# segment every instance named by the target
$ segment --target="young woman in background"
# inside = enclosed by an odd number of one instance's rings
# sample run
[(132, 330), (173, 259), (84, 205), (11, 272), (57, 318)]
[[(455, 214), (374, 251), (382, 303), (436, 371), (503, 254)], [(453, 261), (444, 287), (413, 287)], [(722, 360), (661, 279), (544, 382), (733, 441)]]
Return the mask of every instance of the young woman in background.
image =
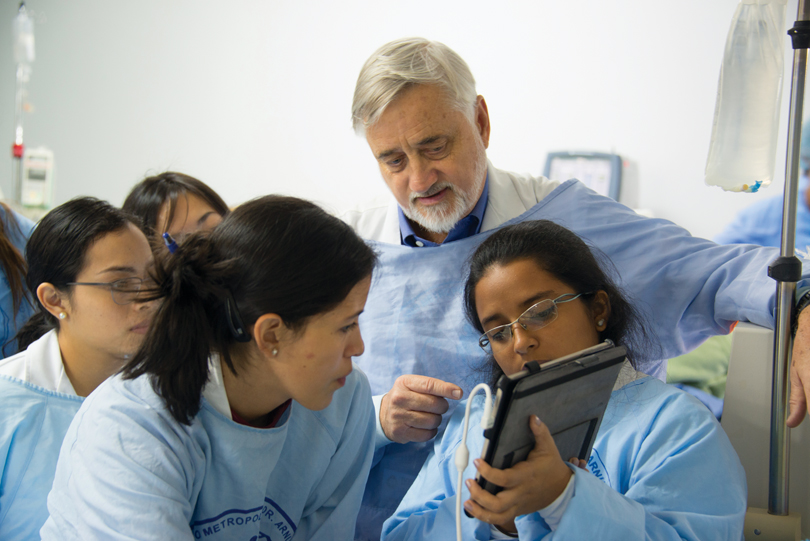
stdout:
[(146, 178), (137, 184), (126, 198), (122, 208), (139, 219), (142, 230), (150, 237), (159, 237), (164, 233), (168, 233), (179, 242), (185, 236), (197, 230), (210, 230), (220, 223), (229, 210), (222, 198), (211, 188), (196, 178), (181, 173), (168, 172)]

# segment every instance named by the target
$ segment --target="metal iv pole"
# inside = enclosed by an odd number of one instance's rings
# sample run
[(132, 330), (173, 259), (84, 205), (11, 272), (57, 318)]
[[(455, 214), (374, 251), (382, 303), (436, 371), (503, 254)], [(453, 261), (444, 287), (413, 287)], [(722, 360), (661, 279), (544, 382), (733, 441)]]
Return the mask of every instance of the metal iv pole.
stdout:
[(12, 191), (9, 198), (20, 205), (22, 197), (22, 185), (24, 148), (23, 133), (23, 115), (26, 98), (26, 87), (30, 77), (31, 69), (31, 64), (34, 60), (34, 45), (33, 22), (29, 15), (24, 2), (21, 2), (18, 9), (18, 14), (14, 21), (14, 51), (16, 67), (15, 114), (15, 135), (12, 147), (13, 168), (12, 177)]
[(786, 420), (789, 406), (788, 399), (789, 370), (793, 339), (791, 330), (794, 317), (793, 313), (796, 284), (801, 278), (802, 263), (795, 255), (795, 238), (802, 114), (807, 60), (807, 50), (810, 45), (810, 10), (806, 0), (799, 0), (797, 19), (793, 28), (788, 31), (792, 39), (794, 54), (789, 119), (781, 246), (780, 257), (775, 260), (769, 268), (769, 275), (777, 281), (777, 306), (774, 342), (774, 358), (772, 388), (768, 510), (769, 515), (785, 516), (789, 514), (789, 485), (788, 481), (790, 440)]

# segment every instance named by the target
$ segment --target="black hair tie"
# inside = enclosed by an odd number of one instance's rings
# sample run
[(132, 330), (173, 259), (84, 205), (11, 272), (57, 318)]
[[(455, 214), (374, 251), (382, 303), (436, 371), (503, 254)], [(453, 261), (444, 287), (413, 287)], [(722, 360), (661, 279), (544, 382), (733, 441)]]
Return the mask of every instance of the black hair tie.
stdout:
[(235, 301), (230, 291), (228, 291), (228, 296), (225, 303), (227, 323), (232, 334), (236, 341), (244, 343), (251, 341), (251, 336), (247, 331), (241, 318)]

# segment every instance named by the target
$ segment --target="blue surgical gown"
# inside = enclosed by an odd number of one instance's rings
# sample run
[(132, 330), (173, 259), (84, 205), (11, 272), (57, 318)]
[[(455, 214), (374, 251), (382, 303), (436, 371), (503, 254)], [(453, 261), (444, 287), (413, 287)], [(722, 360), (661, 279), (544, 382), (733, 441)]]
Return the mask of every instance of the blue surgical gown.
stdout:
[(0, 468), (0, 540), (18, 540), (39, 539), (38, 531), (47, 518), (46, 497), (51, 488), (62, 441), (74, 416), (79, 409), (83, 399), (77, 396), (52, 391), (21, 380), (0, 375)]
[[(570, 229), (612, 260), (604, 266), (642, 315), (650, 335), (661, 347), (654, 358), (639, 367), (644, 372), (664, 380), (667, 365), (664, 360), (687, 352), (712, 335), (727, 334), (736, 320), (748, 321), (772, 329), (774, 324), (776, 283), (767, 275), (767, 265), (779, 255), (776, 249), (742, 245), (723, 246), (690, 235), (686, 230), (666, 220), (644, 218), (630, 209), (591, 190), (578, 181), (571, 180), (564, 183), (522, 215), (493, 230), (433, 248), (417, 248), (379, 243), (372, 243), (381, 256), (364, 312), (360, 319), (367, 348), (357, 362), (369, 376), (373, 394), (380, 395), (391, 389), (397, 377), (403, 374), (421, 374), (457, 383), (467, 394), (483, 376), (477, 369), (484, 361), (475, 330), (466, 320), (462, 301), (470, 254), (492, 233), (502, 227), (527, 220), (548, 219)], [(370, 477), (358, 531), (363, 539), (372, 538), (385, 518), (391, 515), (422, 465), (430, 447), (423, 444), (392, 444), (380, 450)]]
[(145, 375), (132, 381), (114, 377), (103, 383), (88, 397), (68, 430), (58, 463), (53, 488), (47, 499), (50, 516), (41, 531), (43, 540), (181, 540), (204, 539), (211, 541), (269, 539), (275, 541), (301, 540), (351, 540), (372, 456), (375, 426), (370, 391), (364, 374), (354, 369), (324, 411), (310, 411), (294, 401), (275, 428), (261, 429), (237, 424), (219, 412), (203, 397), (200, 411), (189, 426), (175, 421)]
[[(733, 221), (725, 227), (723, 231), (715, 237), (715, 241), (721, 244), (753, 244), (762, 246), (781, 247), (781, 241), (783, 210), (783, 196), (776, 196), (766, 199), (757, 201), (739, 212)], [(807, 177), (802, 177), (800, 184), (800, 189), (795, 222), (795, 248), (804, 253), (810, 251), (810, 210), (807, 205), (805, 198), (808, 182)]]
[[(710, 412), (696, 399), (654, 378), (647, 377), (630, 383), (612, 393), (585, 472), (574, 467), (574, 494), (553, 534), (537, 512), (516, 518), (519, 537), (523, 540), (551, 539), (578, 541), (589, 539), (624, 541), (647, 540), (742, 540), (747, 497), (744, 470), (725, 433)], [(384, 524), (382, 540), (454, 540), (457, 470), (453, 459), (463, 432), (464, 407), (455, 409), (441, 440), (435, 442), (433, 451), (394, 515)], [(467, 442), (471, 457), (479, 456), (483, 445), (483, 430), (479, 427), (484, 403), (476, 397), (470, 419)], [(490, 525), (465, 516), (462, 511), (463, 539), (490, 540)], [(464, 473), (464, 479), (475, 477), (472, 461)], [(469, 499), (469, 492), (464, 488), (463, 499)]]

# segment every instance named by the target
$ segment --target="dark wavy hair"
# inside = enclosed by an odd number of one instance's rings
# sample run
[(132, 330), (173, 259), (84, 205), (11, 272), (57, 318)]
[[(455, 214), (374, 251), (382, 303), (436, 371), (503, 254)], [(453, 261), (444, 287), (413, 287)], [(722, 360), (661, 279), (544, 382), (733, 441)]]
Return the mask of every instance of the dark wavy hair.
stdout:
[[(595, 253), (603, 260), (603, 266), (613, 268), (607, 256), (589, 248), (584, 241), (568, 229), (546, 220), (524, 222), (506, 227), (497, 231), (479, 246), (470, 259), (470, 271), (465, 285), (464, 296), (466, 318), (483, 335), (484, 330), (478, 318), (475, 297), (475, 289), (478, 283), (493, 266), (504, 265), (521, 260), (532, 260), (539, 267), (570, 287), (572, 291), (580, 293), (603, 290), (607, 293), (610, 303), (611, 314), (606, 327), (599, 335), (600, 340), (609, 339), (628, 348), (628, 358), (637, 369), (642, 369), (647, 362), (656, 358), (656, 349), (637, 311), (598, 262)], [(495, 383), (503, 372), (493, 358), (489, 358), (487, 364), (491, 383)], [(592, 300), (591, 296), (582, 298), (587, 304)]]
[(157, 231), (159, 214), (164, 204), (168, 204), (167, 224), (171, 224), (175, 214), (178, 198), (187, 194), (195, 195), (207, 203), (215, 212), (224, 217), (229, 211), (228, 207), (220, 196), (211, 188), (200, 180), (185, 174), (176, 172), (167, 172), (148, 177), (135, 185), (125, 200), (122, 209), (138, 218), (139, 226), (148, 237), (152, 238), (164, 231)]
[(153, 388), (162, 398), (173, 417), (180, 423), (189, 424), (199, 410), (202, 390), (208, 378), (208, 362), (212, 353), (219, 354), (230, 370), (236, 372), (231, 353), (237, 345), (238, 328), (249, 334), (258, 317), (267, 313), (277, 313), (289, 329), (302, 331), (310, 317), (330, 311), (343, 301), (356, 285), (371, 274), (377, 258), (369, 246), (347, 225), (310, 202), (291, 197), (266, 196), (241, 205), (211, 232), (198, 232), (186, 237), (173, 255), (166, 251), (156, 254), (155, 277), (159, 289), (154, 298), (163, 298), (140, 350), (124, 368), (124, 376), (131, 379), (146, 374), (151, 375)]
[[(24, 257), (13, 243), (12, 238), (19, 238), (24, 236), (13, 211), (4, 203), (0, 202), (0, 213), (3, 217), (0, 221), (0, 265), (6, 277), (12, 300), (12, 310), (11, 319), (16, 328), (15, 318), (25, 304), (35, 308), (31, 293), (26, 287), (25, 280), (27, 269)], [(14, 342), (12, 338), (2, 345), (3, 356), (7, 346)]]

